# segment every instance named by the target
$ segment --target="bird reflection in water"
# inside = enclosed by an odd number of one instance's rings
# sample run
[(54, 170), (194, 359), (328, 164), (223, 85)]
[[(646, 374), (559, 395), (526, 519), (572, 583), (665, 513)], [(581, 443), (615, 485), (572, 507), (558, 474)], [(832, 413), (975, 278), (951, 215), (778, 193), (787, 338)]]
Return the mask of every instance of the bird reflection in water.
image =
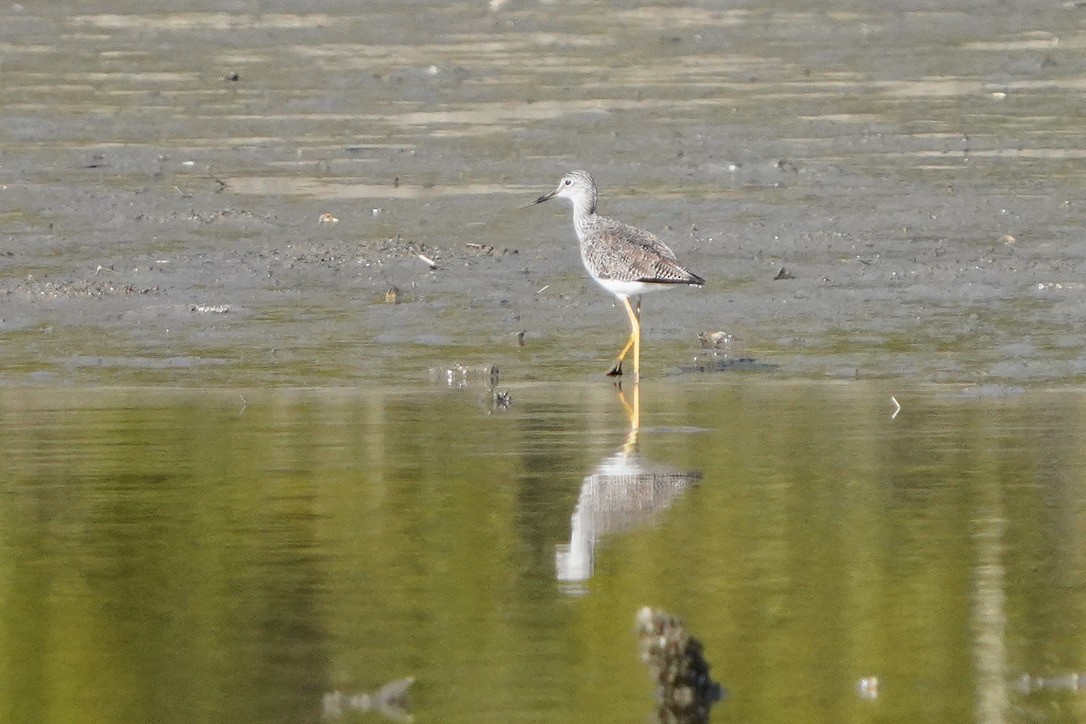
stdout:
[(570, 584), (586, 581), (593, 573), (596, 545), (603, 536), (629, 530), (649, 523), (657, 514), (666, 509), (688, 488), (701, 480), (701, 471), (680, 471), (644, 460), (639, 451), (638, 438), (640, 430), (639, 403), (639, 385), (635, 383), (632, 389), (632, 400), (628, 400), (619, 385), (619, 399), (627, 414), (630, 426), (625, 442), (617, 452), (603, 460), (583, 481), (576, 508), (572, 516), (572, 529), (570, 543), (556, 545), (557, 580)]

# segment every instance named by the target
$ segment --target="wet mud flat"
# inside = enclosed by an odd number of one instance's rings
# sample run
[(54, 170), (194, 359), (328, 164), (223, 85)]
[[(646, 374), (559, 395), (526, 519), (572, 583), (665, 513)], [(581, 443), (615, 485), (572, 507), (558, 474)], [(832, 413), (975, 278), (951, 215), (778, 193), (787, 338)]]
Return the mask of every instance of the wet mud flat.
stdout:
[[(420, 7), (398, 3), (331, 3), (262, 12), (223, 2), (180, 13), (168, 5), (12, 5), (1, 11), (0, 138), (0, 367), (3, 381), (175, 384), (325, 384), (422, 381), (435, 365), (498, 364), (507, 380), (601, 375), (626, 335), (623, 310), (586, 278), (566, 208), (518, 209), (572, 168), (588, 168), (601, 188), (600, 212), (657, 232), (708, 285), (646, 298), (644, 372), (649, 377), (713, 367), (716, 360), (752, 359), (794, 377), (909, 377), (928, 381), (1065, 384), (1082, 382), (1086, 279), (1080, 91), (1086, 80), (1086, 11), (1072, 4), (984, 8), (914, 4), (890, 10), (864, 4), (672, 7), (588, 2), (568, 6), (512, 1)], [(720, 332), (720, 348), (705, 350), (698, 337)]]

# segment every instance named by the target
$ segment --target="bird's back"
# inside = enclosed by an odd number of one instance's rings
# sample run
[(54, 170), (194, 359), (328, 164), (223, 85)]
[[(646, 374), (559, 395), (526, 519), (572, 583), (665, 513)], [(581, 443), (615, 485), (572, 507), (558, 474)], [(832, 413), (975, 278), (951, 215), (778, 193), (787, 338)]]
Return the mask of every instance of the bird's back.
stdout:
[(652, 233), (606, 217), (596, 216), (582, 230), (581, 250), (583, 262), (590, 273), (599, 280), (625, 282), (640, 282), (654, 284), (684, 284), (699, 285), (704, 280), (681, 265), (669, 247)]

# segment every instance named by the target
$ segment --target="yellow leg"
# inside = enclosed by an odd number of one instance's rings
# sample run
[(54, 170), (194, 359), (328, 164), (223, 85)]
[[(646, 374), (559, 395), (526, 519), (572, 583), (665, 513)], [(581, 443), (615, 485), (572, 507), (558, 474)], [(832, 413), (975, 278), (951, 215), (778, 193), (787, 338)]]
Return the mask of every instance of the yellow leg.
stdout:
[(634, 351), (634, 379), (635, 383), (639, 381), (640, 341), (640, 296), (635, 305), (631, 305), (628, 297), (621, 297), (631, 323), (631, 334), (626, 344), (618, 356), (608, 375), (622, 375), (622, 362), (632, 347)]
[(639, 428), (639, 386), (635, 383), (633, 387), (633, 400), (632, 405), (628, 402), (622, 389), (620, 383), (618, 388), (619, 398), (621, 403), (624, 407), (630, 423), (630, 429), (623, 447), (625, 452), (629, 454), (636, 451), (637, 447)]
[(625, 394), (622, 388), (621, 382), (617, 383), (619, 400), (623, 406), (628, 418), (632, 430), (639, 430), (639, 385), (634, 382), (633, 389), (633, 403), (628, 402)]
[(623, 374), (622, 369), (622, 363), (624, 358), (634, 344), (634, 336), (632, 332), (626, 344), (617, 357), (615, 362), (607, 374), (611, 376), (618, 376)]

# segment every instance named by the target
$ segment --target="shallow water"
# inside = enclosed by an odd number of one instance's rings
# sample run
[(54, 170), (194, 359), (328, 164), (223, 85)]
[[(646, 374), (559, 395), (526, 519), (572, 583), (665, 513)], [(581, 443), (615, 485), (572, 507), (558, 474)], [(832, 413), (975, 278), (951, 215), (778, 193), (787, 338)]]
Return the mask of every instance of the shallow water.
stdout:
[[(795, 383), (736, 375), (723, 384), (643, 384), (636, 446), (622, 402), (611, 385), (515, 387), (508, 408), (494, 407), (486, 387), (373, 392), (340, 389), (215, 391), (4, 389), (0, 395), (0, 452), (9, 463), (0, 481), (0, 613), (3, 719), (10, 721), (313, 721), (328, 694), (369, 692), (401, 676), (416, 677), (407, 709), (421, 721), (641, 721), (652, 711), (651, 687), (636, 652), (632, 617), (642, 605), (660, 606), (683, 616), (728, 694), (713, 714), (720, 721), (932, 721), (1067, 720), (1085, 716), (1083, 694), (1066, 682), (1083, 670), (1086, 544), (1086, 399), (1081, 391), (968, 393), (959, 388)], [(627, 477), (602, 481), (619, 459)], [(567, 564), (571, 542), (583, 555), (579, 567)], [(893, 420), (892, 393), (903, 407)]]

